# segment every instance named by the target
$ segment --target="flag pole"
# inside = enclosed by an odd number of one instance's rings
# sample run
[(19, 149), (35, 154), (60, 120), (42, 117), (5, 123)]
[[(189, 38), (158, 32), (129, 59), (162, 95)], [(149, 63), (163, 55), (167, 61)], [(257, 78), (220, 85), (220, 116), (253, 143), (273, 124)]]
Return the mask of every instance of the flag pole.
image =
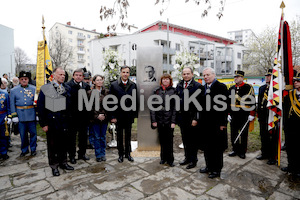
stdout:
[[(43, 34), (44, 48), (46, 47), (45, 40), (46, 42), (45, 33), (45, 28), (44, 21), (45, 23), (44, 18), (44, 17), (42, 14), (42, 24)], [(46, 54), (44, 49), (44, 59), (43, 64), (44, 62), (44, 69), (43, 67), (44, 71), (44, 84), (48, 83), (46, 81)]]

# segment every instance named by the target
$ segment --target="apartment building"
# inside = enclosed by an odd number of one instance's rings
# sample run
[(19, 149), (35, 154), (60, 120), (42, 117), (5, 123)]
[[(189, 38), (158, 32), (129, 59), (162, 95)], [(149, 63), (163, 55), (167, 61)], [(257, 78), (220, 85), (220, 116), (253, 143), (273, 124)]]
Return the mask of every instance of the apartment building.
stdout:
[(14, 29), (10, 28), (0, 24), (0, 36), (1, 34), (0, 41), (0, 74), (2, 78), (2, 74), (7, 73), (10, 79), (15, 76), (15, 65), (14, 46)]
[(250, 29), (247, 29), (243, 30), (233, 31), (227, 32), (228, 34), (229, 39), (236, 41), (239, 44), (246, 44), (248, 42), (249, 38), (250, 38), (254, 35), (255, 35), (253, 31)]
[(64, 40), (72, 49), (72, 57), (67, 64), (67, 65), (66, 69), (72, 73), (72, 71), (78, 68), (81, 68), (86, 67), (89, 71), (91, 70), (90, 55), (90, 49), (88, 45), (88, 42), (96, 38), (101, 34), (95, 31), (97, 30), (87, 30), (83, 28), (79, 28), (71, 25), (71, 22), (68, 22), (65, 24), (60, 23), (56, 22), (49, 31), (49, 43), (51, 43), (51, 39), (55, 38), (55, 34), (56, 35), (62, 34), (61, 35)]
[[(201, 66), (199, 72), (205, 67), (211, 67), (215, 69), (218, 75), (228, 75), (233, 74), (234, 70), (238, 69), (242, 69), (242, 57), (244, 46), (237, 44), (233, 40), (181, 26), (160, 21), (158, 21), (132, 34), (95, 39), (90, 41), (92, 73), (102, 73), (103, 57), (103, 52), (108, 48), (118, 51), (119, 55), (123, 58), (123, 65), (136, 66), (137, 60), (137, 51), (140, 46), (156, 46), (161, 45), (163, 48), (163, 71), (174, 71), (173, 67), (176, 63), (176, 53), (186, 50), (197, 55)], [(169, 56), (169, 63), (167, 63), (167, 56)], [(169, 27), (169, 31), (167, 31), (167, 27)]]

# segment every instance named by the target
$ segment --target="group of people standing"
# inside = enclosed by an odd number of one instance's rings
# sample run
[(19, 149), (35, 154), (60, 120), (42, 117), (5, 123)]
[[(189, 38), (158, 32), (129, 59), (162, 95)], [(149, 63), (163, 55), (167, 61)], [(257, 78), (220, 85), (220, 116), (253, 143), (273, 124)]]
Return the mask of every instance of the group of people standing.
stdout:
[[(137, 109), (123, 109), (122, 104), (127, 108), (131, 108), (136, 105), (137, 99), (127, 98), (123, 101), (124, 96), (132, 96), (137, 88), (136, 84), (129, 79), (130, 73), (130, 67), (122, 66), (120, 70), (120, 76), (116, 81), (112, 82), (108, 90), (104, 85), (104, 76), (96, 74), (93, 78), (81, 69), (74, 70), (71, 81), (66, 82), (66, 72), (60, 67), (53, 69), (53, 81), (41, 87), (38, 98), (36, 110), (34, 104), (35, 87), (28, 83), (30, 78), (28, 72), (20, 72), (20, 85), (11, 90), (10, 99), (5, 91), (1, 93), (1, 108), (0, 112), (1, 128), (0, 148), (2, 160), (8, 158), (5, 143), (5, 123), (15, 122), (19, 122), (19, 126), (21, 138), (21, 158), (30, 152), (32, 157), (36, 155), (36, 122), (38, 121), (47, 135), (48, 154), (49, 164), (55, 177), (60, 175), (58, 167), (68, 170), (75, 170), (68, 163), (68, 155), (70, 164), (76, 164), (76, 154), (78, 159), (87, 160), (91, 159), (86, 155), (88, 130), (92, 138), (97, 162), (106, 161), (105, 153), (106, 145), (106, 132), (108, 123), (115, 123), (117, 131), (118, 162), (122, 163), (126, 157), (131, 163), (135, 160), (131, 155), (131, 134), (132, 124), (138, 113)], [(259, 119), (262, 146), (261, 148), (262, 154), (256, 158), (260, 160), (268, 159), (268, 164), (272, 165), (276, 163), (277, 156), (276, 151), (277, 140), (276, 133), (271, 134), (267, 128), (268, 110), (266, 106), (271, 70), (266, 75), (266, 84), (259, 88), (258, 104), (256, 104), (253, 86), (244, 82), (244, 72), (239, 70), (235, 71), (234, 78), (235, 85), (228, 89), (226, 85), (218, 81), (214, 69), (209, 67), (203, 70), (204, 86), (195, 81), (192, 68), (186, 66), (182, 72), (182, 79), (174, 89), (171, 74), (164, 74), (158, 79), (159, 87), (154, 89), (153, 94), (159, 96), (162, 100), (159, 110), (150, 110), (151, 127), (158, 130), (158, 134), (161, 146), (161, 157), (160, 164), (168, 164), (170, 168), (174, 166), (173, 144), (173, 134), (176, 123), (180, 128), (184, 149), (184, 158), (179, 164), (189, 169), (196, 167), (198, 159), (197, 154), (199, 149), (204, 150), (205, 166), (198, 171), (202, 173), (208, 173), (208, 178), (215, 178), (220, 176), (223, 165), (223, 153), (228, 147), (227, 125), (230, 121), (232, 150), (229, 154), (230, 157), (238, 156), (242, 159), (246, 159), (247, 144), (249, 124), (255, 119), (256, 111)], [(285, 115), (284, 120), (288, 158), (289, 166), (283, 170), (299, 175), (300, 165), (296, 158), (300, 150), (295, 143), (299, 138), (294, 129), (300, 118), (300, 105), (299, 101), (300, 87), (300, 78), (298, 73), (294, 78), (294, 88), (285, 99)], [(109, 93), (117, 99), (116, 109), (108, 111), (103, 102)], [(85, 95), (90, 99), (97, 97), (90, 110), (86, 104), (79, 110), (79, 95)], [(180, 101), (178, 109), (175, 96)], [(77, 133), (78, 135), (78, 151), (76, 153), (77, 145)]]

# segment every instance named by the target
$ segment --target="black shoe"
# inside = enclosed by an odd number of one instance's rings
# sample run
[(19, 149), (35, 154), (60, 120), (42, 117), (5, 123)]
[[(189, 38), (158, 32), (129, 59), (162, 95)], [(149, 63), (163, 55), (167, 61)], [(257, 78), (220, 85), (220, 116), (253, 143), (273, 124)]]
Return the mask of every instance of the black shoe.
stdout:
[(74, 167), (71, 166), (66, 163), (65, 164), (61, 164), (60, 167), (61, 169), (70, 170), (74, 170)]
[(174, 167), (175, 166), (173, 162), (169, 162), (167, 163), (170, 167)]
[(275, 165), (276, 163), (276, 161), (274, 160), (268, 160), (267, 164), (270, 165)]
[(166, 162), (167, 161), (161, 160), (159, 164), (165, 164)]
[(230, 152), (228, 155), (229, 157), (233, 157), (237, 155), (238, 154), (234, 151)]
[(29, 151), (27, 151), (25, 152), (23, 154), (23, 151), (20, 155), (20, 157), (24, 157), (25, 155), (29, 153)]
[(284, 172), (290, 172), (288, 167), (283, 167), (280, 169)]
[(60, 173), (58, 169), (56, 168), (51, 170), (53, 171), (52, 172), (53, 176), (60, 176)]
[(246, 157), (246, 155), (244, 154), (239, 154), (239, 156), (241, 159), (245, 159)]
[(203, 167), (205, 168), (202, 168), (198, 171), (201, 173), (208, 173), (209, 171), (207, 167)]
[(87, 144), (87, 149), (94, 149), (94, 145), (89, 144), (88, 146)]
[(267, 159), (267, 157), (262, 155), (260, 155), (255, 158), (258, 160), (263, 160)]
[(34, 151), (32, 153), (31, 151), (31, 156), (36, 156), (38, 154), (36, 153), (38, 152)]
[(85, 155), (80, 155), (79, 157), (78, 155), (78, 160), (83, 159), (81, 160), (87, 161), (85, 160), (89, 160), (91, 159), (87, 156)]
[(128, 161), (133, 162), (134, 160), (129, 154), (127, 157)]
[(102, 161), (106, 161), (106, 157), (104, 156), (102, 157), (100, 157)]
[(123, 156), (119, 156), (118, 161), (120, 163), (124, 162), (123, 161)]
[(214, 179), (212, 178), (220, 177), (220, 172), (211, 172), (208, 177), (209, 178)]
[(70, 163), (72, 164), (76, 164), (76, 160), (73, 156), (73, 158), (70, 158)]
[(185, 159), (178, 164), (182, 165), (186, 165), (190, 163), (187, 159)]
[(3, 155), (1, 155), (1, 159), (6, 160), (10, 157), (6, 154)]
[(196, 167), (197, 163), (195, 162), (191, 162), (191, 163), (187, 165), (186, 169), (191, 169), (195, 167)]
[(98, 162), (101, 162), (103, 160), (100, 158), (96, 158), (97, 163)]

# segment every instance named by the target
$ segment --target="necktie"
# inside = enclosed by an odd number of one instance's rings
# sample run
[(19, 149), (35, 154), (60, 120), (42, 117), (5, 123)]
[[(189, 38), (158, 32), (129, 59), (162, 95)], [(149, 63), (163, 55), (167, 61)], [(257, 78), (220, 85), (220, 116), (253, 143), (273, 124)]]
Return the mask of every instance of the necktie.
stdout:
[(188, 82), (185, 82), (185, 88), (187, 88)]

